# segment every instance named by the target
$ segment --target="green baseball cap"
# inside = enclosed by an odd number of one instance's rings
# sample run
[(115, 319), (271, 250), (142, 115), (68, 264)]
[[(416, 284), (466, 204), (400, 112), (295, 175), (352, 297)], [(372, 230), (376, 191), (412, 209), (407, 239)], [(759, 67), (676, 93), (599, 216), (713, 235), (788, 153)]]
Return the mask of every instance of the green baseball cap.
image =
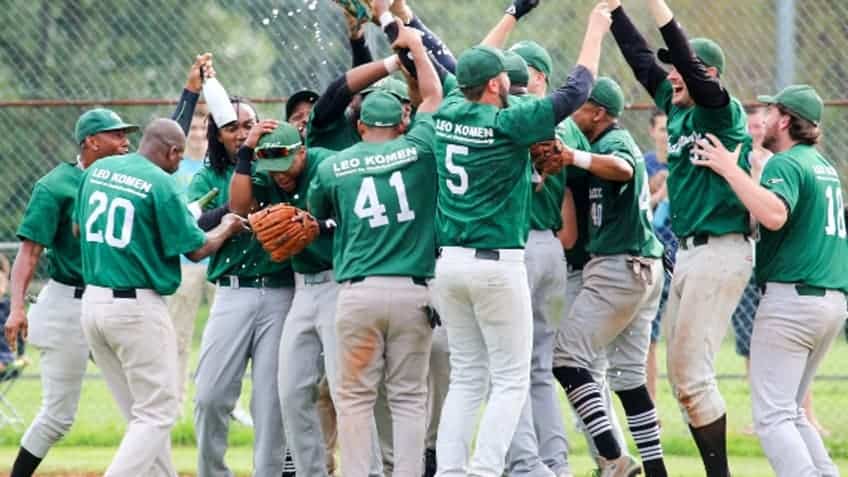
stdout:
[[(713, 40), (706, 38), (695, 38), (690, 41), (690, 47), (698, 58), (708, 67), (714, 67), (718, 70), (719, 74), (723, 74), (725, 63), (725, 56), (720, 46)], [(661, 62), (669, 64), (672, 63), (670, 50), (663, 48), (658, 50), (657, 56)]]
[(456, 77), (457, 83), (460, 88), (468, 88), (481, 85), (505, 71), (504, 56), (502, 52), (498, 49), (483, 45), (478, 45), (464, 51), (458, 59), (456, 70)]
[(389, 76), (378, 81), (362, 91), (363, 96), (372, 92), (379, 91), (385, 91), (395, 96), (399, 100), (403, 102), (409, 102), (410, 99), (406, 82), (396, 78)]
[(364, 99), (361, 106), (360, 121), (365, 124), (372, 127), (392, 127), (400, 124), (402, 117), (402, 105), (396, 96), (386, 91), (375, 91)]
[(285, 172), (290, 168), (296, 156), (297, 151), (302, 147), (301, 137), (296, 127), (286, 122), (281, 122), (273, 131), (260, 137), (259, 141), (255, 149), (255, 153), (257, 158), (256, 167), (256, 172)]
[(811, 86), (804, 84), (799, 84), (786, 87), (775, 96), (762, 95), (757, 97), (758, 101), (767, 104), (778, 104), (792, 112), (801, 118), (811, 122), (817, 125), (821, 121), (824, 105), (822, 99)]
[(509, 49), (523, 58), (528, 65), (545, 74), (546, 79), (549, 83), (553, 65), (552, 58), (547, 50), (539, 44), (531, 40), (527, 40), (516, 43)]
[(123, 130), (129, 132), (137, 131), (139, 128), (137, 125), (125, 123), (118, 114), (111, 110), (103, 108), (95, 108), (87, 111), (80, 116), (75, 125), (74, 136), (77, 144), (81, 143), (89, 136), (102, 132)]
[(525, 86), (529, 83), (529, 75), (527, 67), (527, 64), (521, 56), (512, 51), (504, 51), (505, 68), (512, 85)]
[(619, 117), (623, 111), (625, 102), (623, 91), (617, 83), (612, 79), (608, 77), (598, 77), (590, 94), (589, 100), (605, 108), (608, 113), (614, 117)]

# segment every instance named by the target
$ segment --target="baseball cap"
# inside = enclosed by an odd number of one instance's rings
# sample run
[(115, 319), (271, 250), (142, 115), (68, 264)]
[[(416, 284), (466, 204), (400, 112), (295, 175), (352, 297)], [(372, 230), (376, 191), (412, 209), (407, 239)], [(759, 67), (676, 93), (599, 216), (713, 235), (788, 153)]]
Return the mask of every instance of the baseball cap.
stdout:
[(302, 147), (301, 138), (297, 128), (290, 124), (282, 121), (273, 131), (262, 136), (259, 140), (255, 152), (257, 158), (256, 167), (256, 172), (284, 172), (290, 168), (295, 158), (297, 151)]
[(526, 86), (529, 81), (529, 75), (527, 67), (527, 64), (521, 56), (512, 51), (504, 51), (505, 68), (512, 85)]
[(74, 136), (77, 144), (81, 143), (89, 136), (102, 132), (124, 130), (128, 132), (133, 132), (139, 129), (137, 125), (125, 123), (118, 114), (111, 110), (103, 108), (95, 108), (87, 111), (80, 116), (75, 125)]
[(402, 106), (398, 98), (389, 92), (378, 90), (367, 96), (363, 101), (361, 106), (360, 121), (365, 124), (372, 127), (392, 127), (400, 124), (402, 117)]
[(758, 101), (767, 104), (779, 104), (803, 119), (807, 120), (815, 124), (820, 124), (824, 106), (822, 99), (811, 86), (804, 84), (799, 84), (786, 87), (775, 96), (762, 95), (757, 97)]
[(608, 77), (599, 77), (596, 81), (594, 86), (590, 94), (589, 100), (605, 108), (610, 115), (614, 117), (619, 117), (623, 111), (625, 101), (623, 92), (619, 85), (612, 79)]
[(531, 40), (527, 40), (516, 43), (509, 49), (523, 58), (528, 65), (545, 74), (548, 83), (551, 75), (553, 63), (552, 59), (549, 53), (546, 49), (536, 42)]
[(502, 52), (498, 49), (483, 45), (478, 45), (464, 51), (458, 59), (456, 70), (456, 77), (457, 83), (460, 88), (468, 88), (481, 85), (505, 71), (504, 56)]
[[(712, 66), (716, 68), (720, 74), (724, 74), (725, 56), (720, 46), (713, 40), (706, 38), (695, 38), (690, 41), (690, 47), (698, 58), (708, 67)], [(664, 63), (671, 64), (671, 52), (667, 49), (663, 48), (658, 50), (657, 55), (658, 59)]]
[(385, 91), (395, 96), (399, 100), (403, 102), (410, 102), (407, 83), (406, 82), (390, 76), (377, 81), (362, 91), (363, 96), (372, 92), (379, 91)]
[(285, 117), (287, 121), (297, 105), (303, 102), (315, 103), (320, 96), (316, 91), (305, 89), (296, 92), (289, 97), (285, 105)]

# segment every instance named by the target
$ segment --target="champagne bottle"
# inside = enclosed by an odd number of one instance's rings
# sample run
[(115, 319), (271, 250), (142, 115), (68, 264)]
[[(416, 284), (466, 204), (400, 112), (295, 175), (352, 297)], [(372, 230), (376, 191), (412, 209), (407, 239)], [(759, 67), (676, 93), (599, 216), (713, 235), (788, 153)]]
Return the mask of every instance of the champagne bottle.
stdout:
[(210, 112), (216, 124), (219, 128), (237, 120), (237, 116), (226, 91), (219, 81), (214, 77), (209, 78), (205, 78), (203, 84), (202, 91)]
[(216, 186), (203, 196), (197, 200), (188, 204), (188, 209), (196, 221), (202, 213), (204, 209), (209, 203), (216, 198), (219, 193), (219, 190)]

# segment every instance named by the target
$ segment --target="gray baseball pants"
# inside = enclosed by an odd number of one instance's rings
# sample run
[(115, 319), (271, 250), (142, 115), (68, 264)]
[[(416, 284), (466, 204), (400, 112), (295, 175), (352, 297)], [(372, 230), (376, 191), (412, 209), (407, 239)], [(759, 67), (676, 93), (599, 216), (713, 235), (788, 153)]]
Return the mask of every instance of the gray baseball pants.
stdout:
[(384, 384), (392, 423), (393, 461), (392, 475), (402, 477), (420, 477), (422, 470), (422, 459), (426, 426), (426, 389), (432, 331), (427, 320), (426, 308), (429, 302), (427, 287), (413, 282), (409, 277), (372, 276), (356, 283), (346, 282), (339, 291), (336, 320), (339, 374), (336, 397), (342, 465), (346, 476), (361, 477), (367, 476), (373, 452), (371, 429), (380, 383)]
[[(339, 286), (335, 281), (331, 269), (317, 274), (295, 274), (296, 289), (291, 309), (288, 314), (278, 350), (279, 372), (277, 392), (281, 403), (287, 443), (292, 455), (298, 475), (314, 477), (327, 476), (326, 459), (326, 448), (322, 432), (321, 421), (317, 410), (318, 388), (322, 377), (326, 376), (331, 396), (338, 410), (337, 393), (338, 370), (337, 362), (335, 324), (336, 304)], [(372, 452), (371, 477), (381, 476), (383, 472), (375, 424), (372, 420)]]
[[(600, 386), (604, 407), (610, 422), (613, 434), (621, 449), (623, 454), (628, 454), (627, 446), (612, 398), (607, 379), (608, 362), (606, 353), (601, 353), (593, 362), (590, 368), (587, 368), (595, 381)], [(580, 291), (583, 287), (583, 270), (570, 270), (567, 276), (565, 316), (570, 316), (572, 307)], [(591, 456), (595, 463), (599, 462), (600, 455), (593, 439), (572, 406), (576, 428), (582, 432)]]
[(794, 284), (768, 282), (758, 309), (752, 334), (750, 376), (754, 425), (764, 451), (777, 477), (837, 477), (839, 472), (828, 454), (819, 434), (809, 423), (802, 407), (802, 401), (812, 382), (818, 366), (841, 329), (846, 317), (846, 297), (842, 292), (830, 290), (821, 296), (801, 295)]
[(195, 422), (197, 436), (198, 477), (229, 477), (233, 474), (224, 462), (230, 417), (240, 395), (243, 377), (250, 359), (253, 379), (250, 409), (254, 424), (254, 475), (276, 477), (282, 474), (286, 445), (279, 399), (274, 399), (277, 395), (278, 354), (284, 321), (292, 302), (293, 289), (288, 287), (280, 288), (243, 288), (218, 286), (214, 303), (203, 334), (199, 365), (196, 373)]
[(83, 298), (81, 324), (95, 360), (120, 410), (128, 424), (120, 445), (104, 477), (145, 476), (177, 476), (172, 462), (170, 433), (178, 414), (177, 387), (177, 345), (176, 334), (168, 314), (165, 299), (153, 290), (136, 289), (136, 298), (114, 298), (113, 290), (88, 285)]
[(681, 240), (662, 323), (667, 341), (667, 370), (672, 389), (687, 423), (696, 429), (711, 424), (726, 414), (726, 405), (719, 391), (715, 375), (715, 358), (725, 337), (732, 314), (738, 304), (752, 273), (753, 251), (751, 242), (740, 233), (720, 236), (709, 236), (707, 244), (697, 245), (693, 236)]
[(561, 408), (552, 371), (554, 331), (563, 317), (565, 309), (565, 297), (562, 291), (566, 288), (567, 270), (561, 242), (551, 231), (531, 230), (525, 249), (525, 261), (530, 291), (533, 316), (533, 348), (531, 361), (529, 397), (526, 401), (507, 456), (509, 474), (513, 476), (543, 477), (557, 475), (568, 470), (568, 448)]
[(41, 289), (36, 303), (29, 308), (28, 315), (29, 330), (27, 342), (39, 349), (40, 357), (42, 392), (42, 403), (38, 413), (22, 438), (21, 446), (35, 456), (43, 458), (52, 446), (68, 432), (74, 422), (78, 407), (84, 374), (86, 369), (89, 349), (80, 322), (82, 303), (80, 298), (74, 298), (76, 288), (51, 280)]

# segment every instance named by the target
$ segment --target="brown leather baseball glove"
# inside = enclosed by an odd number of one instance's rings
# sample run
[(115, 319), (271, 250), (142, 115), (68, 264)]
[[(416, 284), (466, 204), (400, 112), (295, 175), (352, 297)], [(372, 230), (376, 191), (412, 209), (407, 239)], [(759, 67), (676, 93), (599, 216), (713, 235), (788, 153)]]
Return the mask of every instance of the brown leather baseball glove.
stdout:
[(531, 158), (537, 171), (544, 175), (550, 175), (558, 173), (566, 163), (572, 152), (558, 139), (554, 139), (533, 144), (530, 149)]
[(319, 235), (319, 227), (317, 221), (308, 213), (289, 204), (282, 203), (267, 207), (248, 216), (248, 220), (257, 239), (275, 262), (281, 262), (299, 253)]

